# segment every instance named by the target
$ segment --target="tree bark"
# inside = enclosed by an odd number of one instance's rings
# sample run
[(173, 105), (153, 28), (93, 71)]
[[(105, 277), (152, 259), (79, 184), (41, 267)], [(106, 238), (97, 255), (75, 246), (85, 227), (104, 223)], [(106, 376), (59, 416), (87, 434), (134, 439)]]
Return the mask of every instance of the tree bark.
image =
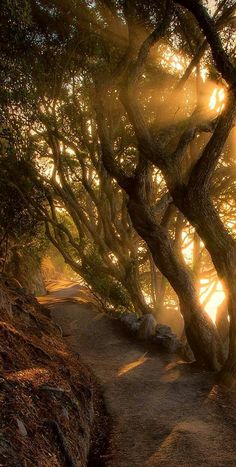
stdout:
[[(136, 101), (126, 96), (126, 110), (135, 129), (139, 147), (139, 162), (132, 177), (128, 177), (120, 166), (116, 162), (113, 149), (113, 144), (108, 131), (108, 118), (102, 97), (102, 90), (98, 89), (95, 104), (99, 136), (102, 150), (102, 160), (107, 171), (116, 179), (118, 183), (126, 192), (128, 196), (128, 210), (134, 229), (147, 244), (152, 254), (154, 262), (159, 270), (168, 280), (179, 298), (180, 308), (184, 321), (187, 339), (197, 361), (211, 369), (218, 370), (224, 361), (224, 357), (222, 345), (217, 329), (208, 315), (204, 313), (200, 305), (191, 272), (186, 266), (182, 258), (176, 251), (166, 229), (155, 221), (155, 213), (149, 206), (148, 162), (144, 159), (146, 154), (153, 154), (154, 148), (152, 144), (151, 136), (148, 132)], [(166, 161), (161, 150), (161, 156), (166, 169)]]
[(216, 325), (220, 335), (223, 342), (226, 342), (229, 337), (229, 326), (228, 311), (227, 300), (225, 299), (218, 308), (217, 310), (216, 319)]
[(156, 318), (158, 321), (158, 317), (162, 314), (164, 306), (164, 302), (166, 286), (166, 280), (165, 278), (156, 267), (151, 253), (150, 251), (149, 258), (150, 267), (151, 281), (151, 287), (153, 304), (154, 312)]
[(198, 187), (194, 186), (191, 188), (189, 187), (187, 192), (179, 194), (173, 193), (175, 202), (185, 215), (191, 224), (195, 226), (199, 235), (203, 241), (210, 254), (219, 277), (223, 284), (226, 293), (228, 297), (228, 311), (230, 319), (229, 332), (229, 350), (228, 357), (222, 369), (221, 374), (222, 381), (230, 385), (236, 381), (236, 285), (236, 243), (224, 226), (212, 202), (206, 193), (204, 197), (204, 191), (199, 192)]
[(145, 300), (141, 289), (139, 280), (137, 276), (136, 266), (134, 265), (129, 265), (129, 267), (126, 273), (126, 276), (124, 280), (124, 285), (130, 296), (136, 312), (140, 315), (151, 314), (153, 313), (153, 309), (147, 304)]
[(177, 254), (169, 237), (164, 229), (154, 221), (154, 215), (147, 205), (139, 199), (134, 200), (130, 198), (128, 205), (128, 210), (134, 227), (139, 234), (146, 242), (152, 254), (154, 262), (163, 275), (166, 277), (177, 294), (180, 302), (180, 310), (184, 320), (187, 339), (197, 361), (211, 369), (218, 370), (222, 365), (224, 358), (221, 341), (215, 326), (207, 314), (203, 312), (200, 305), (190, 270), (185, 265), (181, 258)]

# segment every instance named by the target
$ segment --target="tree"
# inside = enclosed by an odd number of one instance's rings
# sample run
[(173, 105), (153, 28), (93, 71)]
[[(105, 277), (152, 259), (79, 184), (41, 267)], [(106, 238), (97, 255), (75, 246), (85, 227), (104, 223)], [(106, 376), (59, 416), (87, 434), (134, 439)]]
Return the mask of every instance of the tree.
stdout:
[[(236, 354), (235, 349), (235, 280), (234, 276), (235, 266), (235, 241), (229, 234), (223, 224), (210, 198), (210, 186), (213, 174), (232, 126), (235, 115), (235, 69), (229, 59), (222, 45), (214, 23), (200, 2), (192, 2), (184, 1), (179, 3), (188, 8), (195, 17), (211, 47), (213, 56), (217, 69), (230, 86), (227, 102), (223, 111), (217, 121), (207, 122), (194, 111), (187, 123), (186, 129), (180, 133), (179, 140), (173, 152), (168, 151), (157, 136), (153, 137), (150, 130), (146, 123), (137, 100), (137, 94), (134, 89), (140, 79), (144, 64), (150, 49), (163, 34), (163, 23), (151, 32), (144, 41), (138, 51), (137, 59), (129, 65), (125, 84), (121, 91), (122, 100), (135, 132), (140, 152), (142, 157), (151, 161), (160, 169), (165, 177), (167, 185), (176, 205), (196, 228), (210, 253), (219, 276), (224, 282), (225, 288), (229, 296), (230, 334), (230, 341), (229, 356), (222, 372), (224, 379), (235, 375)], [(187, 148), (197, 133), (203, 131), (213, 131), (212, 135), (199, 157), (195, 161), (191, 160), (191, 166), (186, 168), (186, 160)], [(140, 211), (133, 216), (140, 219)], [(149, 247), (151, 247), (151, 241), (147, 239)], [(142, 205), (139, 199), (138, 204)], [(138, 230), (138, 225), (134, 224)]]
[[(219, 30), (226, 39), (233, 10), (231, 2), (219, 2), (214, 21), (200, 2), (161, 2), (157, 6), (155, 1), (138, 2), (94, 2), (91, 6), (86, 2), (32, 2), (32, 25), (28, 26), (21, 42), (28, 53), (21, 62), (20, 74), (28, 66), (29, 75), (26, 101), (30, 104), (36, 135), (32, 135), (32, 127), (28, 135), (30, 157), (28, 163), (37, 168), (31, 175), (35, 185), (46, 189), (46, 204), (37, 205), (28, 197), (29, 209), (33, 207), (45, 222), (48, 236), (60, 250), (67, 261), (76, 266), (78, 254), (81, 258), (85, 252), (83, 245), (71, 232), (84, 236), (93, 244), (99, 245), (99, 254), (114, 280), (118, 270), (117, 264), (111, 263), (108, 251), (128, 261), (127, 272), (118, 279), (131, 295), (133, 286), (138, 284), (134, 267), (141, 271), (140, 242), (131, 227), (129, 217), (135, 229), (148, 246), (155, 264), (163, 276), (167, 278), (178, 296), (189, 343), (197, 360), (205, 363), (212, 368), (219, 368), (224, 359), (221, 342), (217, 330), (200, 305), (197, 279), (185, 263), (181, 250), (181, 215), (185, 216), (205, 243), (220, 277), (224, 277), (225, 289), (233, 290), (232, 282), (234, 265), (233, 254), (229, 260), (226, 250), (234, 251), (234, 242), (224, 228), (212, 203), (212, 188), (217, 181), (218, 169), (217, 163), (233, 123), (235, 71), (219, 39)], [(212, 64), (203, 70), (210, 76), (207, 81), (219, 79), (219, 71), (230, 84), (230, 97), (218, 118), (213, 118), (205, 108), (200, 77), (202, 69), (199, 60), (210, 60), (207, 48), (209, 42), (217, 68)], [(186, 67), (185, 55), (192, 58), (182, 79), (168, 70), (167, 50), (171, 53), (179, 67), (180, 52)], [(53, 164), (52, 176), (47, 178), (37, 166), (37, 158), (49, 157)], [(235, 363), (234, 338), (232, 328), (228, 368), (232, 370)], [(197, 94), (192, 80), (185, 82), (197, 63)], [(63, 208), (68, 212), (73, 225), (64, 218), (62, 223), (57, 210)], [(113, 224), (122, 211), (125, 219), (122, 230)], [(94, 222), (92, 231), (84, 214), (85, 206)], [(94, 184), (94, 172), (101, 183), (101, 194)], [(234, 311), (230, 303), (231, 329), (234, 325)], [(173, 102), (177, 108), (176, 113), (166, 111)], [(178, 107), (185, 98), (188, 104), (179, 111)], [(173, 6), (180, 3), (191, 12)], [(132, 232), (127, 250), (127, 231)], [(104, 194), (109, 207), (104, 209)], [(25, 199), (24, 187), (18, 188)], [(133, 237), (137, 243), (133, 254)], [(84, 264), (88, 264), (88, 255), (84, 256)], [(113, 203), (120, 207), (112, 212)], [(21, 97), (20, 108), (25, 112)], [(206, 222), (209, 214), (213, 222)], [(232, 304), (235, 296), (230, 292)], [(168, 187), (169, 195), (162, 189)]]

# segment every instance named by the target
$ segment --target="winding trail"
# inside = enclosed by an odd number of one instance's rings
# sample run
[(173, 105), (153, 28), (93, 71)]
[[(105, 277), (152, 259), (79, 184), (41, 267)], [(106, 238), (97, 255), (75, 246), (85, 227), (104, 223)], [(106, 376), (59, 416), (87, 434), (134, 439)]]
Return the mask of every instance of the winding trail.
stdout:
[(224, 392), (213, 384), (213, 376), (205, 372), (200, 372), (189, 365), (171, 360), (169, 356), (160, 356), (157, 352), (143, 344), (138, 343), (127, 335), (119, 323), (98, 311), (84, 288), (75, 284), (60, 282), (50, 284), (50, 294), (39, 300), (52, 309), (54, 320), (62, 327), (67, 342), (73, 351), (79, 353), (83, 361), (90, 366), (103, 387), (106, 406), (112, 420), (112, 430), (109, 451), (104, 459), (108, 467), (146, 467), (161, 466), (178, 467), (207, 466), (236, 467), (236, 394)]

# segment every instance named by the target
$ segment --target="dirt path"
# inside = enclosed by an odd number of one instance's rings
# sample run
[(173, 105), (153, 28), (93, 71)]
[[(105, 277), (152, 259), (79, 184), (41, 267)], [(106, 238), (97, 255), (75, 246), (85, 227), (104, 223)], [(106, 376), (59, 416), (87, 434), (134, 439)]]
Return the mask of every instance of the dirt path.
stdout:
[(104, 388), (105, 401), (113, 423), (109, 453), (106, 459), (108, 467), (144, 467), (163, 466), (176, 467), (208, 466), (217, 467), (236, 466), (236, 394), (221, 392), (217, 386), (213, 386), (213, 378), (207, 373), (200, 373), (185, 364), (175, 363), (153, 351), (131, 340), (113, 320), (97, 311), (93, 305), (88, 303), (88, 298), (83, 289), (76, 285), (64, 284), (64, 288), (59, 284), (53, 284), (51, 288), (51, 294), (41, 300), (53, 309), (54, 320), (62, 327), (67, 342), (72, 349), (80, 354), (84, 362), (90, 366)]

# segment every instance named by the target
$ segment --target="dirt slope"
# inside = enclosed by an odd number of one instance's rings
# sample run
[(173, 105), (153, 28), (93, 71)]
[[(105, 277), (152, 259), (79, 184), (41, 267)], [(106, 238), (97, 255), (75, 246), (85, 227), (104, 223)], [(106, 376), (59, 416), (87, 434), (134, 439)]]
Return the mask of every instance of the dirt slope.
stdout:
[(89, 298), (83, 288), (75, 285), (63, 284), (68, 286), (63, 288), (61, 284), (55, 284), (51, 287), (52, 293), (44, 299), (53, 310), (54, 319), (61, 326), (72, 349), (80, 354), (84, 362), (89, 365), (102, 384), (104, 391), (105, 401), (113, 422), (109, 451), (104, 459), (108, 467), (195, 466), (219, 466), (224, 467), (236, 465), (236, 394), (224, 392), (213, 384), (213, 376), (206, 372), (202, 373), (181, 362), (173, 362), (140, 344), (131, 340), (115, 321), (97, 311), (94, 305), (89, 303)]
[(82, 467), (87, 465), (87, 459), (91, 448), (97, 451), (97, 443), (93, 443), (94, 438), (98, 439), (98, 423), (100, 440), (106, 424), (102, 401), (96, 382), (87, 367), (80, 362), (79, 358), (70, 351), (61, 337), (60, 331), (51, 320), (49, 310), (41, 307), (33, 297), (25, 295), (22, 289), (17, 289), (16, 284), (6, 278), (0, 277), (0, 284), (0, 467)]

